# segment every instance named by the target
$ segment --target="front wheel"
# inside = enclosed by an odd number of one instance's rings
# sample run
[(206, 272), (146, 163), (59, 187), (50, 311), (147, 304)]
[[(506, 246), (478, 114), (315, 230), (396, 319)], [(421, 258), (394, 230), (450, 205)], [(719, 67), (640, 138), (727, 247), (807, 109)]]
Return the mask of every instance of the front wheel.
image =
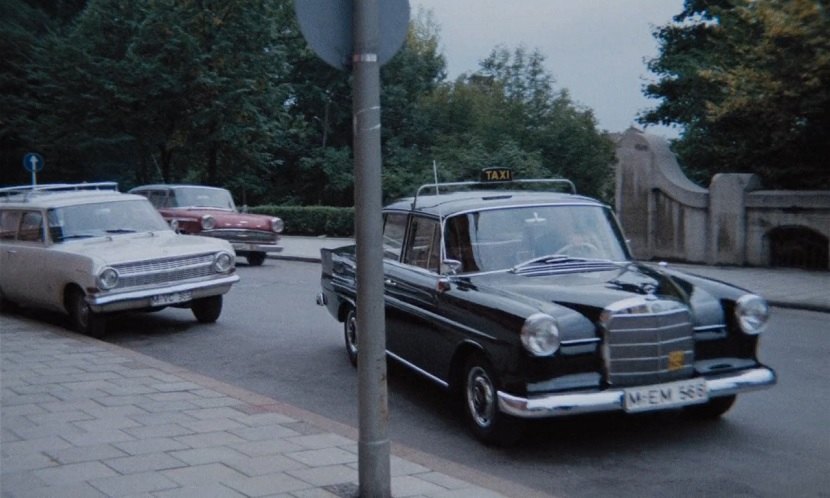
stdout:
[(263, 252), (250, 252), (252, 253), (247, 253), (246, 258), (248, 265), (253, 266), (261, 266), (264, 262), (266, 258), (266, 254)]
[(358, 360), (358, 345), (356, 317), (356, 313), (355, 309), (350, 307), (346, 315), (344, 322), (344, 338), (347, 355), (351, 364), (356, 367)]
[(66, 304), (74, 330), (80, 333), (94, 337), (100, 337), (105, 334), (106, 324), (106, 318), (93, 312), (86, 301), (83, 292), (77, 289), (72, 289), (68, 294)]
[(698, 419), (717, 419), (727, 412), (733, 405), (736, 400), (736, 395), (731, 395), (729, 396), (717, 397), (712, 399), (705, 403), (697, 405), (691, 405), (684, 408), (685, 412), (691, 416)]
[(465, 414), (469, 425), (474, 435), (486, 444), (507, 445), (515, 443), (522, 435), (523, 425), (522, 421), (501, 412), (498, 406), (497, 392), (498, 380), (491, 365), (482, 355), (477, 353), (473, 355), (466, 361), (463, 382), (463, 400)]
[(221, 295), (217, 295), (194, 300), (191, 305), (191, 310), (198, 322), (203, 323), (213, 323), (217, 321), (221, 313), (223, 300)]

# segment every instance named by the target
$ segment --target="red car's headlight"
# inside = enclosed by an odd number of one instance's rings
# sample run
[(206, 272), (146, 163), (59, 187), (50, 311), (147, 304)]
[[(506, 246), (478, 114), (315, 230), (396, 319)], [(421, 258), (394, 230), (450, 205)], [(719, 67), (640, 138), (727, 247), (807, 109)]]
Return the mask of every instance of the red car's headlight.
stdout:
[(203, 230), (211, 230), (216, 227), (216, 222), (215, 218), (209, 215), (204, 215), (201, 219), (201, 226)]
[(283, 231), (284, 227), (284, 222), (279, 218), (276, 217), (271, 219), (271, 223), (272, 231), (277, 232), (275, 233), (280, 233)]

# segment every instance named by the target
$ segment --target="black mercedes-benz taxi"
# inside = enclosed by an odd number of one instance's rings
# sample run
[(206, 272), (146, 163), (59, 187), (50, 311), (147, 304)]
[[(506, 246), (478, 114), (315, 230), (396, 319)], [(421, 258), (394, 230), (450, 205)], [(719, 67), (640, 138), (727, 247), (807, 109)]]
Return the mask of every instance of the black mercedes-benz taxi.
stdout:
[[(612, 210), (597, 200), (576, 194), (572, 183), (566, 180), (513, 180), (508, 170), (487, 170), (485, 177), (498, 180), (423, 185), (414, 196), (388, 205), (383, 210), (386, 355), (462, 397), (466, 417), (475, 436), (487, 443), (508, 443), (520, 436), (524, 420), (605, 411), (643, 412), (679, 408), (699, 417), (719, 417), (733, 405), (737, 394), (774, 385), (777, 375), (757, 358), (758, 339), (770, 311), (764, 298), (724, 283), (676, 271), (666, 265), (634, 261)], [(322, 290), (316, 300), (344, 325), (345, 347), (353, 365), (358, 362), (356, 313), (355, 246), (322, 250)]]

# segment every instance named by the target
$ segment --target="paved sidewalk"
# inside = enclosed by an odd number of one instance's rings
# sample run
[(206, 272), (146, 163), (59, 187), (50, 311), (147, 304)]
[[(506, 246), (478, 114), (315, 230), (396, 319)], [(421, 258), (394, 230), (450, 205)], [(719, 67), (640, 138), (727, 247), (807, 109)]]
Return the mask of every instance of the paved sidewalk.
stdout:
[[(357, 430), (284, 403), (217, 381), (155, 359), (42, 322), (12, 315), (0, 315), (0, 359), (2, 387), (0, 430), (0, 493), (3, 498), (42, 497), (152, 497), (165, 498), (256, 497), (315, 498), (356, 496), (358, 489)], [(533, 495), (529, 489), (485, 476), (472, 469), (393, 444), (391, 461), (392, 491), (394, 497), (478, 498)]]
[[(782, 268), (762, 268), (731, 266), (714, 266), (680, 263), (669, 263), (669, 267), (730, 283), (761, 295), (775, 306), (826, 312), (830, 312), (830, 272), (811, 271)], [(320, 261), (320, 247), (332, 248), (353, 243), (353, 239), (341, 238), (288, 236), (282, 238), (283, 252), (271, 257), (303, 261), (316, 262)]]
[(729, 266), (716, 266), (670, 263), (669, 267), (733, 284), (761, 295), (774, 306), (825, 312), (830, 312), (830, 272), (812, 271), (784, 268), (764, 268)]

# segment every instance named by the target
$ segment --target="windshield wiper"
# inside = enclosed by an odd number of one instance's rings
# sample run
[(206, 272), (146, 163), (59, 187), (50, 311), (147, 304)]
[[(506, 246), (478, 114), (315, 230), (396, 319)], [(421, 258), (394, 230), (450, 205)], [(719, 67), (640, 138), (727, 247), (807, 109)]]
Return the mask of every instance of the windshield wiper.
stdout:
[(137, 230), (129, 229), (109, 229), (105, 231), (107, 232), (105, 233), (116, 234), (131, 233), (135, 233), (136, 231)]
[(553, 254), (532, 258), (513, 267), (513, 270), (518, 270), (530, 266), (546, 264), (555, 264), (574, 261), (588, 261), (584, 258), (577, 258), (561, 254)]
[(552, 254), (539, 257), (536, 257), (521, 263), (513, 267), (510, 271), (514, 272), (519, 272), (530, 267), (548, 265), (555, 265), (565, 263), (590, 263), (594, 264), (599, 263), (611, 263), (611, 260), (599, 258), (587, 258), (571, 256), (563, 254)]
[(87, 234), (70, 234), (68, 235), (62, 235), (55, 240), (59, 241), (63, 241), (73, 239), (77, 239), (90, 238), (95, 237), (95, 235)]

